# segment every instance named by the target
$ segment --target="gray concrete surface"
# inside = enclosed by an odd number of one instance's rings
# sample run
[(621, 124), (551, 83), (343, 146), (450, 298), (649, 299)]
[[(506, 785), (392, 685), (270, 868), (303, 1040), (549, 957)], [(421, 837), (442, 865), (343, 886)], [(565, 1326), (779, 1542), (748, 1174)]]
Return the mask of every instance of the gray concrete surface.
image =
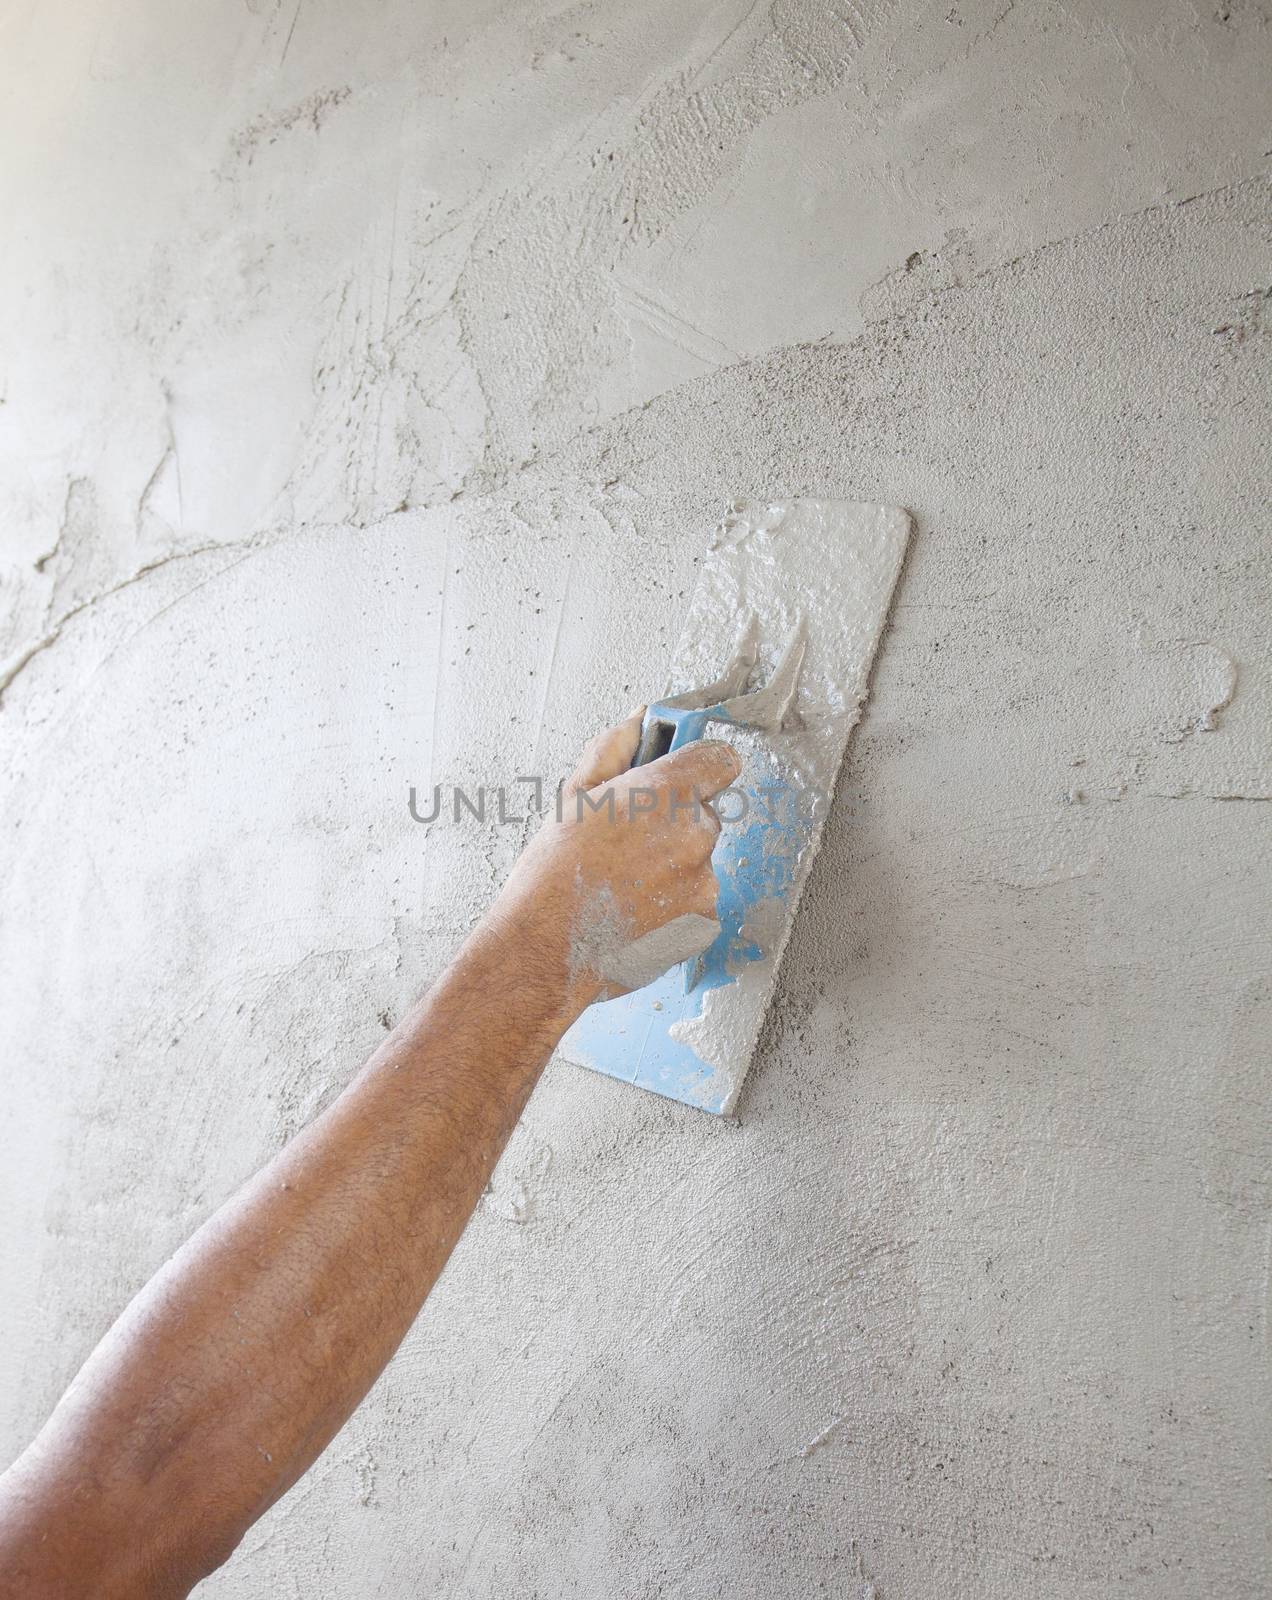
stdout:
[(3, 15), (0, 469), (3, 875), (0, 1433), (16, 1453), (123, 1300), (212, 1207), (326, 1100), (439, 965), (513, 857), (521, 829), (410, 821), (408, 785), (555, 773), (590, 727), (657, 688), (718, 506), (733, 493), (845, 495), (907, 504), (919, 531), (738, 1123), (721, 1123), (554, 1062), (437, 1293), (394, 1364), (324, 1459), (251, 1535), (209, 1596), (702, 1597), (1261, 1597), (1269, 1593), (1272, 922), (1267, 140), (1268, 5), (1149, 0), (585, 4), (53, 1)]

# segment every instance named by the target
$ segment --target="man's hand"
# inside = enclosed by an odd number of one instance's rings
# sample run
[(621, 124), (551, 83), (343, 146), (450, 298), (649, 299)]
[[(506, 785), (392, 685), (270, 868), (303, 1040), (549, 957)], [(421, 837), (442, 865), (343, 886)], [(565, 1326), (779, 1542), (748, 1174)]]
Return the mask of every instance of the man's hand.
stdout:
[(212, 1216), (141, 1292), (98, 1346), (36, 1440), (0, 1480), (0, 1600), (177, 1600), (228, 1556), (244, 1532), (314, 1461), (391, 1357), (452, 1250), (560, 1033), (603, 988), (612, 949), (714, 909), (716, 886), (709, 859), (719, 825), (707, 803), (737, 775), (738, 759), (727, 746), (702, 742), (629, 773), (640, 722), (635, 717), (593, 741), (563, 792), (561, 815), (548, 821), (518, 862), (496, 904), (419, 1004), (386, 1039), (339, 1098)]
[(699, 741), (638, 768), (629, 768), (639, 739), (643, 709), (596, 737), (587, 746), (574, 773), (565, 782), (555, 809), (523, 854), (475, 937), (494, 936), (535, 955), (547, 973), (564, 973), (567, 1013), (576, 1014), (600, 995), (618, 992), (623, 985), (614, 978), (623, 949), (681, 918), (714, 919), (718, 888), (710, 857), (721, 827), (711, 802), (737, 778), (742, 764), (733, 748), (720, 741)]

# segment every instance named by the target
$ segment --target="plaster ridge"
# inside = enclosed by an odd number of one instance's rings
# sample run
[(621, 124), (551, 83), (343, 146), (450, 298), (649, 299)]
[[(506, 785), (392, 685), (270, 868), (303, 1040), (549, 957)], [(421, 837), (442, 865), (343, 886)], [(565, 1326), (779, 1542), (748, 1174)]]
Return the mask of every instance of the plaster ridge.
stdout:
[[(872, 281), (859, 295), (858, 304), (868, 329), (911, 317), (919, 304), (934, 302), (954, 292), (964, 290), (1025, 264), (1034, 262), (1048, 253), (1079, 244), (1109, 229), (1185, 208), (1198, 203), (1234, 194), (1248, 186), (1264, 186), (1272, 193), (1272, 172), (1260, 168), (1212, 188), (1174, 199), (1159, 201), (1136, 210), (1117, 212), (1085, 227), (1046, 241), (1016, 255), (978, 269), (964, 280), (930, 286), (915, 302), (874, 315), (868, 311), (868, 297), (914, 269), (907, 265), (916, 254), (923, 260), (941, 257), (941, 249), (914, 252), (900, 265)], [(864, 338), (862, 333), (852, 340), (830, 342), (842, 345), (858, 344)], [(1257, 288), (1246, 292), (1250, 296), (1262, 292)], [(802, 341), (805, 345), (824, 341)]]
[(278, 542), (277, 538), (269, 534), (258, 533), (241, 540), (205, 543), (187, 550), (169, 552), (143, 564), (132, 573), (109, 587), (78, 602), (62, 614), (44, 634), (16, 652), (0, 667), (0, 707), (9, 688), (31, 661), (58, 642), (67, 624), (101, 602), (130, 587), (169, 564), (216, 552), (242, 550), (241, 559), (268, 545)]
[(71, 473), (67, 478), (62, 511), (53, 544), (40, 556), (33, 563), (36, 573), (43, 573), (46, 567), (58, 554), (70, 520), (73, 499), (77, 485), (87, 482), (85, 475)]
[[(791, 352), (863, 349), (881, 327), (911, 319), (917, 306), (912, 304), (868, 319), (863, 330), (849, 339), (805, 339), (774, 345), (675, 383), (600, 422), (590, 422), (544, 452), (506, 466), (489, 466), (489, 442), (481, 460), (471, 464), (458, 488), (420, 501), (398, 510), (426, 511), (464, 500), (493, 498), (508, 489), (517, 476), (528, 471), (566, 468), (572, 475), (576, 471), (568, 459), (586, 439), (622, 430), (624, 424), (649, 412), (652, 407), (689, 386), (762, 365)], [(1139, 223), (1202, 201), (1220, 199), (1250, 187), (1266, 187), (1272, 192), (1272, 174), (1260, 170), (1198, 193), (1110, 217), (980, 270), (968, 279), (929, 290), (921, 303), (931, 303), (950, 294), (992, 281), (999, 275), (1043, 259), (1047, 254), (1077, 245), (1113, 227)], [(391, 512), (351, 525), (371, 528), (397, 513)], [(896, 274), (885, 274), (872, 288)]]

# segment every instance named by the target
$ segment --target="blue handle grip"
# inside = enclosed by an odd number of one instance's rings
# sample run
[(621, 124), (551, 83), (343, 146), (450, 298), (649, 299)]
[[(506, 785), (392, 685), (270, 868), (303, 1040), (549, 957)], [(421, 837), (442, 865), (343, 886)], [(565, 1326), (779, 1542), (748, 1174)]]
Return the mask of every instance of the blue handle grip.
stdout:
[(641, 736), (633, 766), (639, 766), (702, 738), (709, 723), (713, 721), (731, 722), (726, 708), (720, 704), (703, 708), (686, 708), (654, 703), (647, 707), (642, 722)]

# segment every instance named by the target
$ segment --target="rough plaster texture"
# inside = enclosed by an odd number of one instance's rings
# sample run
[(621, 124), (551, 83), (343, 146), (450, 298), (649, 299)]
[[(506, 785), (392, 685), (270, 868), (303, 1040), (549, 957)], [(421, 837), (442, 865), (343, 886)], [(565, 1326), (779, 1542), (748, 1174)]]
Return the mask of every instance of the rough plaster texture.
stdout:
[(741, 490), (902, 501), (919, 526), (874, 684), (736, 1125), (554, 1063), (424, 1319), (331, 1452), (251, 1536), (209, 1595), (924, 1597), (1264, 1596), (1269, 1590), (1272, 928), (1268, 482), (1266, 79), (1272, 45), (1268, 5), (1167, 0), (522, 4), (49, 2), (5, 11), (0, 522), (5, 544), (1, 1051), (5, 1124), (0, 1427), (16, 1451), (125, 1297), (206, 1212), (324, 1101), (439, 964), (511, 860), (519, 829), (411, 823), (407, 785), (554, 771), (592, 725), (658, 686), (719, 503)]

